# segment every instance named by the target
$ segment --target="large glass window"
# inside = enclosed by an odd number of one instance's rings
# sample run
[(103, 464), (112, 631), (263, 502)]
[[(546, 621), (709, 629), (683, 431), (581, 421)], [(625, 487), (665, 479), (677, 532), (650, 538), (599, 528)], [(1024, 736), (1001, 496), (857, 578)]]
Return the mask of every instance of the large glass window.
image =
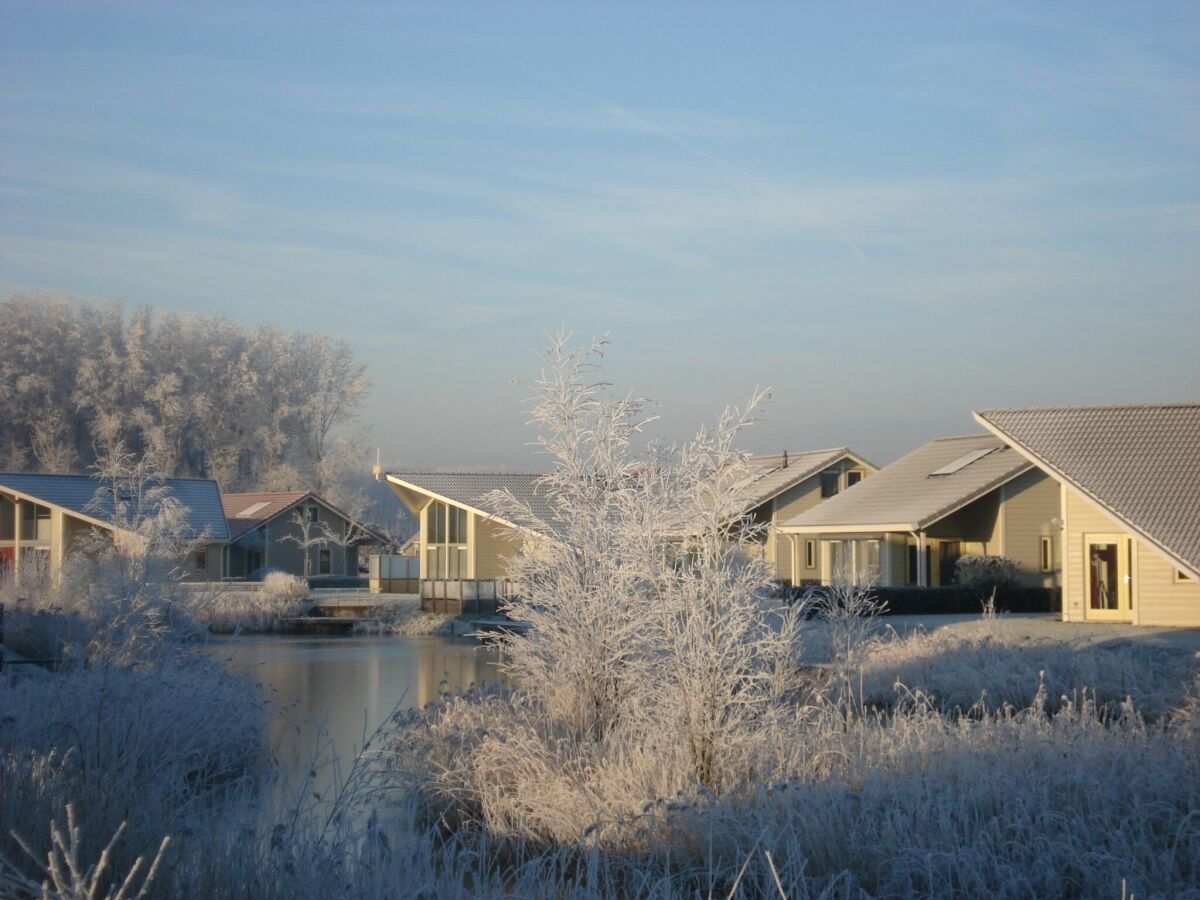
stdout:
[(16, 530), (15, 519), (15, 504), (9, 498), (0, 496), (0, 540), (11, 541), (15, 539)]
[(880, 574), (880, 541), (875, 539), (855, 539), (829, 541), (830, 561), (830, 577), (836, 581), (850, 581), (857, 584), (877, 581)]
[(426, 577), (440, 579), (464, 579), (468, 577), (467, 554), (467, 510), (435, 500), (428, 508), (426, 527)]
[(49, 508), (33, 503), (26, 502), (21, 504), (21, 541), (49, 541), (51, 537), (51, 513)]

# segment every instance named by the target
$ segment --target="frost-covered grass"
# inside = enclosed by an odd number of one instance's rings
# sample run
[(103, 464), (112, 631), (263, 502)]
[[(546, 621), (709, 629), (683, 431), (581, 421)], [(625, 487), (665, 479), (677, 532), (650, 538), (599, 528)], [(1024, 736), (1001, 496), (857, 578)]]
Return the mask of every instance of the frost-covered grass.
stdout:
[(456, 617), (421, 611), (419, 599), (407, 599), (390, 603), (378, 610), (376, 617), (357, 620), (353, 629), (354, 634), (408, 636), (442, 635), (447, 636), (464, 633), (472, 629)]
[(940, 707), (965, 709), (979, 703), (993, 709), (1006, 704), (1022, 709), (1031, 703), (1043, 682), (1051, 708), (1078, 700), (1085, 689), (1099, 705), (1114, 707), (1129, 699), (1143, 716), (1158, 716), (1182, 702), (1183, 689), (1197, 666), (1196, 649), (1181, 641), (1171, 644), (1114, 635), (1110, 640), (1068, 642), (1030, 633), (1020, 627), (1008, 627), (1003, 617), (879, 640), (870, 645), (863, 658), (856, 686), (863, 702), (873, 706), (889, 706), (898, 696), (895, 684), (923, 692)]
[(1037, 669), (996, 683), (1001, 655), (978, 671), (959, 657), (963, 636), (916, 635), (894, 642), (892, 659), (923, 661), (912, 673), (932, 686), (955, 685), (974, 701), (989, 684), (1001, 696), (1027, 695), (1029, 702), (959, 710), (918, 690), (889, 688), (878, 710), (819, 693), (741, 759), (754, 776), (719, 796), (695, 781), (678, 743), (631, 731), (583, 742), (557, 727), (527, 695), (494, 693), (453, 698), (436, 710), (413, 715), (394, 745), (433, 817), (461, 833), (477, 830), (529, 865), (566, 852), (596, 873), (596, 891), (645, 891), (648, 878), (662, 891), (725, 896), (736, 881), (749, 896), (775, 894), (776, 876), (787, 896), (1119, 896), (1123, 885), (1140, 897), (1200, 890), (1200, 680), (1182, 681), (1181, 668), (1161, 667), (1145, 672), (1146, 693), (1164, 703), (1155, 722), (1146, 723), (1132, 704), (1097, 704), (1086, 684), (1103, 666), (1088, 656), (1108, 649), (1040, 648), (1057, 665), (1065, 702), (1040, 690)]
[(212, 590), (196, 591), (187, 599), (186, 614), (193, 621), (214, 633), (227, 634), (236, 631), (247, 633), (262, 633), (277, 630), (278, 619), (303, 616), (307, 608), (307, 603), (303, 596), (267, 590), (242, 590), (229, 586), (222, 586)]

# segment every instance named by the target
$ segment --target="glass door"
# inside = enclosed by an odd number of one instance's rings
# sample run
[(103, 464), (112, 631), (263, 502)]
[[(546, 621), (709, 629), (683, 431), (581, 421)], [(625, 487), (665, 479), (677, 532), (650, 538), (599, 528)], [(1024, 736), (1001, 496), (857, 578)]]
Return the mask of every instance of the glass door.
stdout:
[(1086, 619), (1108, 621), (1131, 621), (1131, 576), (1129, 564), (1129, 542), (1127, 536), (1116, 534), (1090, 534), (1085, 536), (1085, 585)]

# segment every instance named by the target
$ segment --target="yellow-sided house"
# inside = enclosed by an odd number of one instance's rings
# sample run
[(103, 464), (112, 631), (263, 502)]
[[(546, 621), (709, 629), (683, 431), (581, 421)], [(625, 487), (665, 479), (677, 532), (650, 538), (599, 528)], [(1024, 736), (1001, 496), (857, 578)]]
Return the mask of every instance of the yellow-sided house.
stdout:
[[(96, 531), (119, 543), (129, 534), (113, 523), (114, 503), (110, 487), (90, 476), (69, 474), (0, 473), (0, 568), (19, 576), (24, 566), (37, 566), (56, 573), (82, 538)], [(206, 479), (166, 478), (162, 483), (185, 509), (186, 533), (200, 543), (185, 562), (185, 579), (195, 581), (214, 581), (223, 578), (223, 550), (229, 535), (216, 482)]]
[(937, 439), (917, 449), (844, 492), (780, 524), (780, 532), (794, 541), (799, 557), (815, 567), (823, 584), (842, 577), (870, 581), (881, 586), (940, 586), (953, 581), (957, 559), (967, 554), (1002, 555), (1017, 563), (1020, 581), (1028, 585), (1057, 586), (1060, 563), (1057, 518), (1059, 514), (1058, 485), (1029, 461), (992, 434)]
[(421, 580), (480, 581), (506, 578), (508, 562), (518, 551), (514, 524), (487, 510), (486, 495), (495, 490), (507, 490), (519, 499), (531, 503), (533, 510), (545, 519), (553, 518), (544, 504), (539, 503), (537, 488), (538, 475), (522, 473), (444, 472), (398, 472), (385, 474), (386, 481), (411, 512), (419, 518), (420, 576)]
[(762, 527), (760, 545), (744, 549), (758, 554), (771, 566), (777, 578), (792, 585), (815, 582), (820, 577), (816, 561), (798, 552), (795, 541), (778, 529), (783, 522), (836, 496), (876, 472), (876, 466), (846, 447), (821, 450), (750, 456), (737, 470), (736, 490), (741, 494), (745, 514)]
[(1113, 621), (1145, 625), (1200, 626), (1200, 403), (982, 410), (975, 419), (1060, 485), (1058, 531), (1063, 548), (1063, 619), (1069, 621)]
[[(494, 490), (506, 490), (527, 503), (542, 521), (553, 522), (554, 515), (538, 492), (538, 475), (523, 473), (438, 472), (388, 472), (385, 480), (420, 521), (421, 580), (484, 581), (506, 578), (509, 560), (520, 550), (513, 524), (489, 510), (485, 495)], [(746, 550), (763, 555), (782, 579), (794, 583), (816, 577), (815, 567), (805, 568), (803, 560), (798, 560), (790, 542), (778, 535), (776, 523), (847, 489), (876, 471), (876, 466), (844, 447), (824, 450), (750, 457), (744, 466), (737, 467), (733, 489), (738, 491), (746, 515), (764, 525), (762, 543)]]

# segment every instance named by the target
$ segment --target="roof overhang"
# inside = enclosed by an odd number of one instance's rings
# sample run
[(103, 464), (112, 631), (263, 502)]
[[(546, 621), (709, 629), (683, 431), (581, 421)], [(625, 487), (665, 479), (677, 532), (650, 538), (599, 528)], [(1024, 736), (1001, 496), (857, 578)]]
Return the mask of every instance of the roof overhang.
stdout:
[(1033, 465), (1073, 490), (1097, 510), (1121, 523), (1125, 527), (1164, 556), (1174, 565), (1190, 575), (1193, 579), (1200, 580), (1200, 567), (1184, 560), (1164, 546), (1147, 532), (1130, 522), (1122, 515), (1056, 467), (1051, 465), (1024, 446), (1014, 438), (976, 412), (972, 412), (974, 419), (991, 433), (1002, 439)]
[(387, 481), (397, 495), (413, 514), (419, 516), (421, 511), (432, 501), (438, 501), (467, 510), (483, 518), (517, 530), (522, 530), (518, 525), (499, 516), (458, 500), (447, 497), (415, 484), (404, 480), (392, 474), (386, 474)]
[(94, 516), (56, 504), (43, 498), (14, 489), (4, 484), (0, 484), (0, 491), (15, 496), (23, 502), (29, 502), (48, 507), (70, 516), (111, 532), (124, 531), (110, 522), (106, 522)]

